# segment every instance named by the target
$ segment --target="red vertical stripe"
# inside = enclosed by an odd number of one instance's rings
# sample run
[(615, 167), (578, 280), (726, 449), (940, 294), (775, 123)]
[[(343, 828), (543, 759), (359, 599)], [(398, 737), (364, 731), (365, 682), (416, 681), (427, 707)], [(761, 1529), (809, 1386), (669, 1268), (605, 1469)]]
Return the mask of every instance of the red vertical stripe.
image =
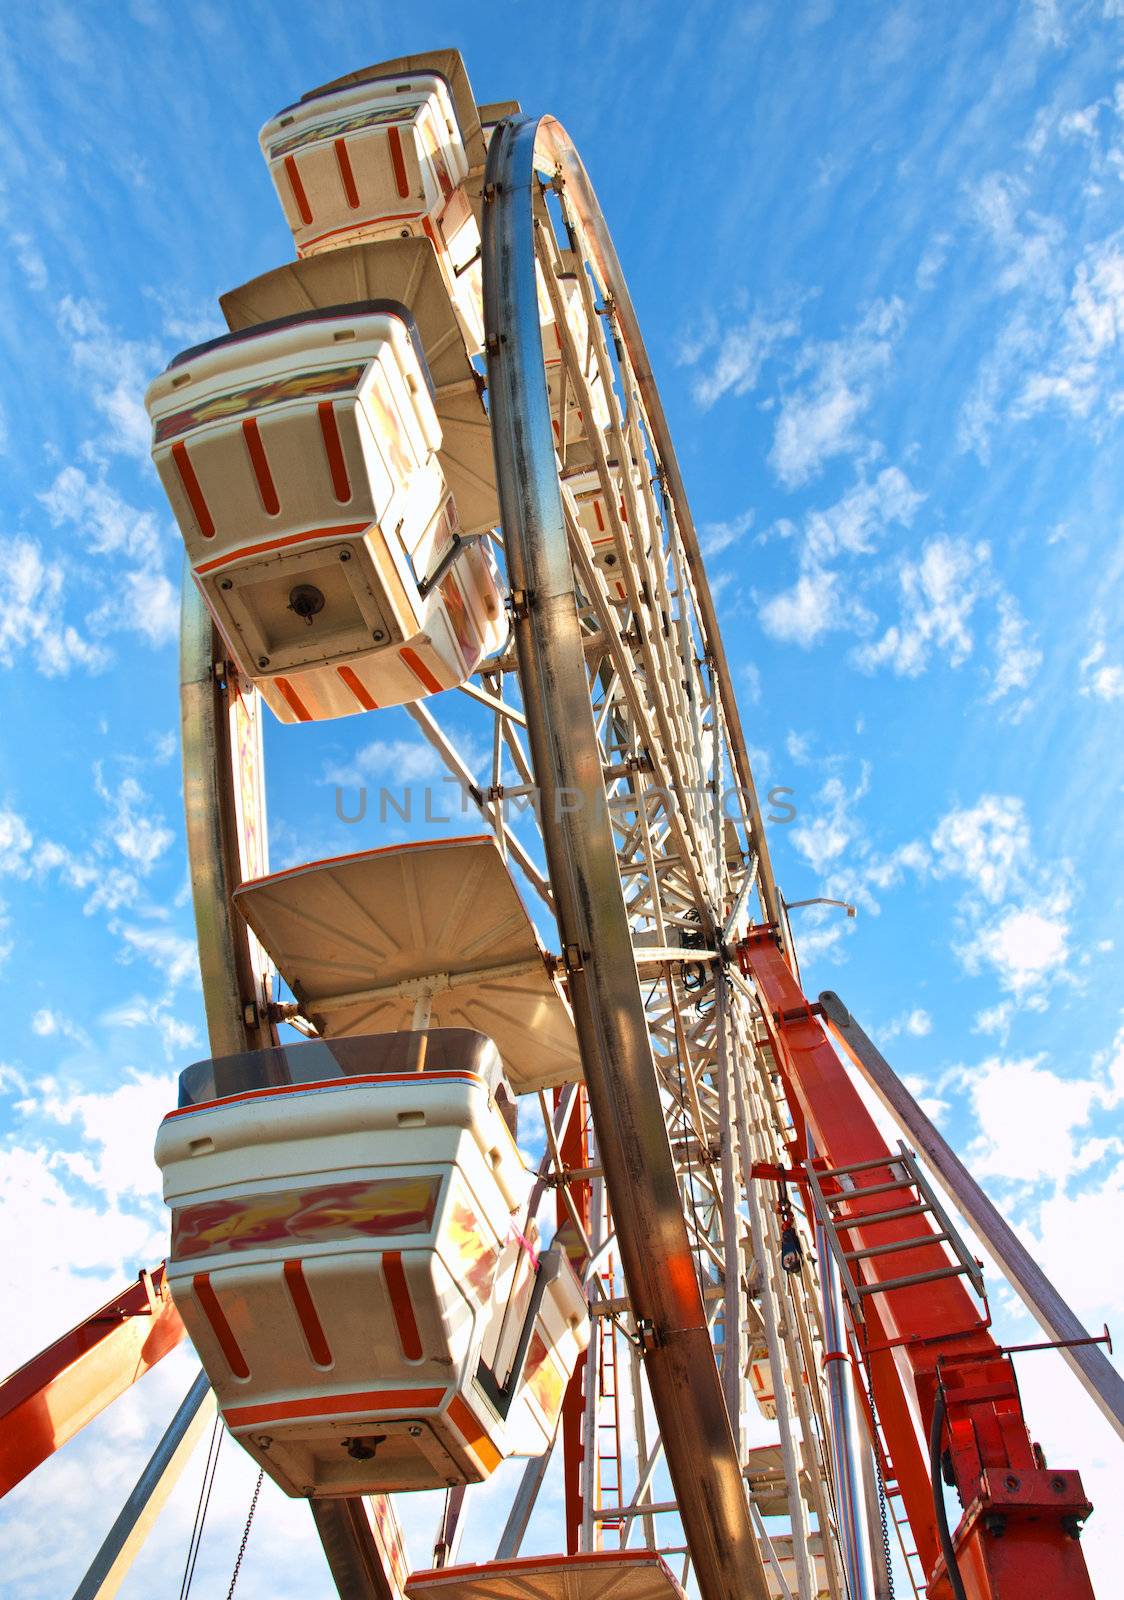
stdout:
[(409, 196), (410, 190), (400, 135), (398, 129), (392, 126), (388, 130), (388, 140), (392, 163), (399, 195), (404, 198)]
[(422, 684), (428, 690), (432, 693), (441, 693), (443, 686), (414, 650), (408, 647), (402, 647), (399, 651), (401, 660)]
[(337, 667), (338, 675), (364, 710), (373, 710), (378, 708), (377, 704), (352, 668), (348, 666)]
[(243, 420), (242, 429), (264, 509), (271, 515), (276, 515), (281, 508), (256, 418)]
[(282, 696), (300, 721), (305, 722), (313, 720), (311, 714), (287, 678), (279, 676), (272, 680)]
[(382, 1265), (403, 1352), (407, 1359), (416, 1360), (421, 1358), (423, 1349), (402, 1261), (402, 1252), (392, 1251), (382, 1254)]
[(346, 199), (351, 209), (357, 209), (360, 203), (359, 196), (349, 156), (346, 140), (341, 137), (334, 140), (334, 149)]
[(314, 1362), (322, 1368), (332, 1365), (332, 1353), (303, 1272), (302, 1262), (298, 1259), (290, 1259), (284, 1263), (284, 1281), (309, 1347)]
[(290, 185), (292, 193), (302, 220), (306, 224), (311, 224), (313, 216), (294, 157), (290, 155), (285, 158), (284, 166)]
[(245, 1379), (250, 1376), (249, 1367), (211, 1284), (209, 1272), (200, 1272), (193, 1276), (193, 1288), (200, 1305), (217, 1339), (223, 1354), (234, 1376)]
[(172, 456), (193, 512), (197, 520), (203, 537), (210, 538), (215, 536), (215, 526), (193, 466), (190, 460), (185, 443), (181, 441), (172, 446)]
[(329, 400), (318, 403), (318, 416), (328, 462), (334, 494), (340, 503), (347, 503), (351, 498), (352, 492), (333, 403)]

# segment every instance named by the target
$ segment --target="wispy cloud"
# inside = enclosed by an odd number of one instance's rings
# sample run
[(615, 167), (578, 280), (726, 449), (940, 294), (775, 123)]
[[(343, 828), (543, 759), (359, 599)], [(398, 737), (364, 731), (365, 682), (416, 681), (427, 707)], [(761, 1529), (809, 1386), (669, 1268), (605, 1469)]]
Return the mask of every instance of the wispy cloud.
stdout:
[(0, 539), (0, 667), (29, 667), (49, 678), (62, 677), (76, 670), (99, 672), (109, 664), (109, 654), (102, 646), (82, 635), (63, 615), (64, 566), (60, 561), (48, 559), (35, 541), (27, 538)]
[(916, 677), (925, 670), (932, 652), (943, 653), (954, 668), (967, 659), (973, 648), (973, 636), (969, 624), (973, 610), (986, 589), (980, 578), (988, 566), (989, 552), (985, 544), (970, 545), (967, 541), (940, 537), (925, 544), (918, 561), (906, 560), (900, 565), (901, 619), (887, 628), (879, 640), (855, 649), (854, 660), (864, 672), (886, 665), (899, 676)]
[(701, 333), (686, 336), (681, 342), (679, 355), (682, 363), (701, 367), (691, 389), (698, 404), (707, 410), (725, 395), (742, 396), (756, 389), (764, 364), (799, 333), (799, 323), (794, 316), (769, 317), (756, 311), (746, 319), (721, 328), (714, 320)]
[(818, 474), (829, 459), (860, 447), (862, 440), (858, 425), (872, 403), (877, 380), (885, 374), (905, 320), (904, 305), (897, 299), (876, 301), (851, 331), (838, 340), (806, 343), (796, 362), (797, 382), (781, 399), (769, 461), (781, 483), (790, 488), (807, 482)]

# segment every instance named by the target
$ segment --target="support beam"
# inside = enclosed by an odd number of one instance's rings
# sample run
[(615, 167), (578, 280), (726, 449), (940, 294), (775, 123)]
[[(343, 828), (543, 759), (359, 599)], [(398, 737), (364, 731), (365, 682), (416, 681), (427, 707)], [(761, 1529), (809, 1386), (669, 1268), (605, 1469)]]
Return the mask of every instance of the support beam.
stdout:
[(215, 1415), (215, 1400), (206, 1374), (200, 1371), (155, 1450), (76, 1592), (72, 1600), (113, 1600), (191, 1456), (202, 1433)]
[(1011, 1228), (915, 1100), (837, 994), (825, 990), (818, 999), (833, 1034), (896, 1123), (937, 1176), (952, 1201), (984, 1243), (1049, 1340), (1059, 1342), (1061, 1355), (1117, 1434), (1124, 1440), (1124, 1379), (1096, 1343), (1072, 1344), (1066, 1341), (1087, 1341), (1091, 1336)]
[[(579, 204), (582, 225), (604, 227), (576, 153), (556, 122), (501, 122), (490, 143), (484, 192), (483, 269), (490, 404), (519, 663), (535, 774), (542, 797), (542, 826), (593, 1120), (633, 1311), (645, 1334), (649, 1386), (702, 1600), (766, 1600), (768, 1587), (715, 1361), (664, 1119), (654, 1114), (659, 1092), (602, 780), (602, 764), (585, 677), (569, 547), (559, 488), (540, 337), (532, 195), (537, 142), (564, 158), (568, 193)], [(626, 286), (617, 271), (604, 280), (617, 305), (627, 302)]]
[(183, 1339), (186, 1333), (166, 1286), (163, 1263), (152, 1273), (142, 1272), (134, 1282), (0, 1384), (0, 1497), (12, 1488), (79, 1431)]

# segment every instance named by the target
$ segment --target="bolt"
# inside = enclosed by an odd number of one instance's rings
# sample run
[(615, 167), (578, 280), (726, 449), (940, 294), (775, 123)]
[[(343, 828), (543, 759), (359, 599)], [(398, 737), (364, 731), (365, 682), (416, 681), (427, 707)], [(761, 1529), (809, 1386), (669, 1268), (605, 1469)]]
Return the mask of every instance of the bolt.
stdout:
[(232, 580), (228, 579), (222, 579), (220, 586), (225, 592), (231, 590), (233, 586)]
[(410, 1427), (408, 1431), (411, 1438), (418, 1438), (422, 1436), (423, 1430), (421, 1426), (415, 1426)]
[(1009, 1474), (1004, 1478), (1005, 1485), (1008, 1490), (1015, 1490), (1019, 1487), (1020, 1479), (1014, 1474)]
[(269, 666), (270, 658), (264, 656), (257, 659), (259, 668), (264, 669)]
[(263, 1435), (255, 1438), (255, 1443), (263, 1450), (267, 1450), (271, 1447), (272, 1441), (271, 1436)]
[(1057, 1493), (1062, 1493), (1066, 1486), (1064, 1477), (1056, 1475), (1051, 1478), (1051, 1488)]
[(339, 560), (342, 562), (348, 562), (351, 558), (351, 552), (347, 549), (339, 551)]
[(379, 629), (372, 630), (372, 637), (375, 642), (382, 642), (385, 638), (385, 634), (383, 630)]

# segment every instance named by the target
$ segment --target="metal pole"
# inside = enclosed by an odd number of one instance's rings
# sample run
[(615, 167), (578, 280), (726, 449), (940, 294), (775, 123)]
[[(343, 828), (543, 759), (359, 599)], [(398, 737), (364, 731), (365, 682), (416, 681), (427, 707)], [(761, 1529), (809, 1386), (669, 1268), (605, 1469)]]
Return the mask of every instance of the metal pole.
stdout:
[[(954, 1203), (991, 1252), (1006, 1277), (1051, 1341), (1089, 1339), (1086, 1329), (857, 1022), (836, 993), (825, 990), (818, 999), (831, 1030), (891, 1116), (938, 1177)], [(1124, 1440), (1124, 1379), (1096, 1344), (1060, 1348), (1060, 1353), (1117, 1434)]]
[[(738, 1212), (735, 1182), (735, 1159), (737, 1151), (731, 1080), (731, 1068), (727, 1021), (728, 985), (720, 968), (715, 975), (716, 1058), (720, 1108), (720, 1165), (724, 1261), (724, 1291), (722, 1371), (723, 1387), (732, 1430), (740, 1455), (741, 1447), (741, 1406), (743, 1377), (741, 1350), (741, 1220)], [(743, 1171), (747, 1162), (746, 1152), (741, 1152)]]
[(495, 1555), (495, 1561), (512, 1559), (517, 1556), (552, 1456), (557, 1436), (557, 1431), (543, 1455), (528, 1458), (502, 1534)]
[[(825, 1374), (829, 1400), (831, 1445), (835, 1482), (835, 1499), (842, 1554), (850, 1600), (874, 1600), (873, 1530), (869, 1527), (861, 1480), (861, 1453), (871, 1448), (859, 1429), (840, 1286), (836, 1266), (818, 1215), (815, 1222), (815, 1243), (821, 1286), (825, 1349)], [(814, 1159), (814, 1141), (808, 1132), (808, 1161)]]
[[(775, 1278), (761, 1215), (763, 1203), (757, 1186), (751, 1181), (746, 1188), (753, 1251), (761, 1281), (760, 1305), (765, 1329), (779, 1440), (788, 1494), (793, 1555), (796, 1571), (799, 1600), (813, 1600), (816, 1588), (807, 1539), (808, 1531), (801, 1491), (799, 1464), (793, 1436), (781, 1334), (778, 1322)], [(734, 1087), (740, 1138), (747, 1166), (756, 1154), (750, 1131), (746, 1092), (739, 1058), (734, 1059)]]
[(207, 1374), (199, 1372), (74, 1595), (74, 1600), (110, 1600), (118, 1591), (188, 1461), (201, 1434), (215, 1413), (214, 1397)]
[[(650, 1389), (703, 1600), (766, 1600), (768, 1590), (709, 1334), (664, 1119), (608, 813), (586, 679), (567, 536), (558, 483), (538, 313), (532, 202), (538, 123), (520, 118), (499, 125), (490, 144), (484, 191), (483, 265), (490, 408), (521, 680), (536, 778), (540, 784), (543, 832), (601, 1163), (606, 1176), (632, 1310), (645, 1341)], [(552, 143), (569, 145), (556, 124), (550, 125)]]

